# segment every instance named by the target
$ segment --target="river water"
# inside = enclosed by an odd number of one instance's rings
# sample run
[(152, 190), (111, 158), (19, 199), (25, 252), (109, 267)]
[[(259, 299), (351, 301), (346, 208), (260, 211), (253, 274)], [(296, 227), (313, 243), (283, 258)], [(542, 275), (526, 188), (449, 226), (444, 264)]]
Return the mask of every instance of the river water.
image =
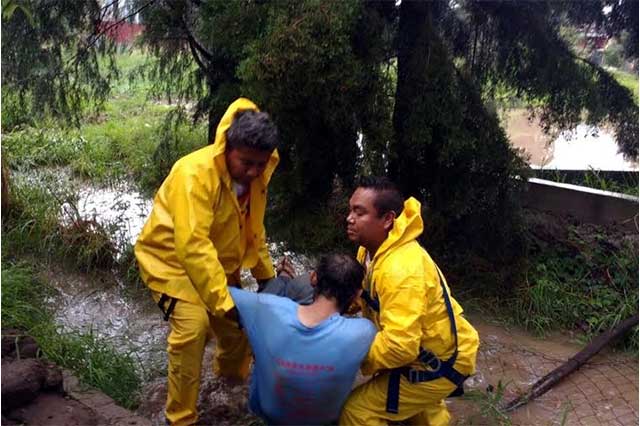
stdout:
[(523, 154), (528, 160), (532, 168), (556, 169), (565, 170), (586, 170), (590, 169), (612, 171), (638, 171), (638, 163), (634, 161), (629, 161), (620, 153), (613, 134), (611, 130), (604, 128), (599, 129), (582, 124), (570, 131), (565, 131), (554, 137), (545, 134), (537, 120), (529, 120), (528, 113), (523, 110), (516, 110), (508, 113), (504, 120), (505, 128), (513, 146), (521, 150)]

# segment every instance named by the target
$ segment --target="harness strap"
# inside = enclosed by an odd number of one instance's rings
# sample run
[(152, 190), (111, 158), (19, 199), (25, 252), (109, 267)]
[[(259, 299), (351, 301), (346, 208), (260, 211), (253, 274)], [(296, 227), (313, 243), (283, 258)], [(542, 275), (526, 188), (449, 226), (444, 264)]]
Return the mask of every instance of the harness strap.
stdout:
[[(407, 366), (395, 368), (390, 371), (387, 393), (386, 411), (397, 415), (399, 407), (400, 377), (403, 376), (412, 384), (435, 380), (443, 377), (456, 385), (456, 389), (448, 396), (459, 396), (464, 393), (462, 384), (470, 376), (464, 375), (455, 369), (454, 365), (457, 359), (458, 353), (458, 342), (457, 329), (453, 309), (450, 298), (444, 283), (444, 279), (440, 270), (436, 265), (438, 275), (452, 334), (454, 338), (455, 349), (451, 357), (445, 361), (440, 360), (436, 355), (430, 352), (421, 347), (417, 359), (431, 369), (429, 370), (415, 370)], [(379, 299), (373, 299), (367, 290), (363, 290), (361, 297), (368, 304), (370, 308), (378, 312), (380, 311)]]
[(381, 311), (380, 310), (380, 306), (378, 298), (374, 299), (373, 299), (370, 294), (366, 289), (363, 289), (361, 296), (361, 297), (367, 304), (372, 309), (377, 312)]
[(389, 379), (387, 393), (386, 412), (390, 413), (397, 414), (399, 409), (399, 397), (400, 385), (401, 369), (397, 368), (390, 371), (389, 375)]
[[(170, 317), (170, 316), (174, 309), (178, 299), (169, 296), (165, 294), (162, 294), (158, 303), (158, 307), (160, 308), (164, 315), (163, 317), (164, 321), (168, 321)], [(165, 312), (164, 306), (167, 300), (171, 300), (168, 307)]]

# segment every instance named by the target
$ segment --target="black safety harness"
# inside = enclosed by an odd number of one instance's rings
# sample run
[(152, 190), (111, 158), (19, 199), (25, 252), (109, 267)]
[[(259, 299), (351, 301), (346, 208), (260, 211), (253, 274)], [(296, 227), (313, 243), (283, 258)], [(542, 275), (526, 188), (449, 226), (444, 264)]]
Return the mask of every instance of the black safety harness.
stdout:
[[(457, 331), (454, 314), (449, 295), (444, 284), (444, 280), (439, 269), (436, 266), (447, 312), (450, 321), (451, 331), (454, 337), (455, 345), (455, 349), (451, 357), (444, 361), (440, 359), (428, 350), (421, 347), (417, 359), (430, 369), (424, 370), (417, 370), (406, 366), (395, 368), (390, 371), (387, 394), (386, 412), (398, 414), (400, 383), (400, 377), (403, 376), (412, 384), (431, 381), (444, 377), (457, 386), (456, 389), (449, 395), (450, 397), (459, 396), (464, 393), (463, 387), (463, 383), (469, 376), (461, 373), (454, 368), (455, 363), (458, 355), (458, 340)], [(367, 290), (363, 290), (362, 298), (370, 308), (379, 313), (380, 311), (380, 304), (378, 299), (373, 299)]]

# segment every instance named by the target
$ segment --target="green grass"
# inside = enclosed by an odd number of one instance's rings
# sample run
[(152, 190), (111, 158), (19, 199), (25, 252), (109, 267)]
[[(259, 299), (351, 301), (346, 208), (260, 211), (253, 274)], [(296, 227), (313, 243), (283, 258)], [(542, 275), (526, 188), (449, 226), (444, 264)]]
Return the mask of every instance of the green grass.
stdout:
[[(509, 304), (515, 322), (539, 334), (556, 329), (579, 330), (584, 333), (584, 338), (588, 339), (607, 330), (637, 311), (638, 301), (637, 273), (639, 264), (637, 246), (634, 242), (619, 235), (607, 233), (604, 229), (593, 226), (570, 227), (566, 243), (532, 240), (527, 283), (519, 288)], [(623, 345), (630, 350), (638, 351), (637, 329), (627, 335)]]
[(121, 77), (112, 90), (113, 95), (100, 113), (88, 116), (79, 129), (73, 128), (48, 120), (26, 125), (3, 135), (3, 154), (11, 169), (26, 170), (43, 166), (69, 166), (75, 175), (100, 183), (127, 178), (139, 183), (140, 187), (150, 193), (157, 189), (175, 160), (199, 147), (207, 144), (207, 130), (204, 124), (191, 126), (184, 110), (177, 110), (176, 106), (166, 105), (147, 96), (152, 83), (142, 77), (132, 80), (128, 76), (138, 73), (138, 69), (146, 59), (142, 53), (134, 51), (118, 55), (117, 62), (121, 69)]
[(63, 367), (70, 369), (82, 382), (100, 389), (120, 404), (129, 408), (135, 407), (139, 396), (141, 382), (136, 372), (136, 365), (133, 354), (118, 352), (108, 340), (99, 337), (90, 332), (63, 332), (55, 325), (50, 310), (46, 309), (44, 303), (45, 298), (53, 293), (54, 289), (34, 277), (33, 266), (23, 263), (9, 263), (3, 260), (2, 265), (2, 327), (18, 329), (33, 337), (46, 358)]
[[(479, 284), (472, 288), (458, 288), (456, 296), (468, 312), (505, 324), (518, 326), (542, 337), (552, 331), (572, 331), (579, 341), (585, 342), (611, 328), (637, 311), (638, 301), (638, 283), (637, 276), (639, 266), (637, 236), (615, 229), (586, 224), (576, 226), (567, 221), (552, 223), (547, 215), (527, 214), (527, 260), (522, 266), (525, 279), (513, 281), (517, 284), (505, 290), (504, 279), (496, 278), (493, 285)], [(621, 341), (616, 342), (616, 347), (636, 354), (638, 350), (638, 328), (634, 327)], [(468, 266), (469, 274), (477, 274), (480, 278), (490, 274), (490, 265)], [(452, 270), (456, 265), (448, 264), (447, 269)]]
[(613, 75), (618, 82), (620, 84), (628, 89), (632, 92), (634, 100), (638, 105), (639, 94), (638, 90), (639, 90), (638, 76), (633, 74), (628, 73), (620, 70), (608, 69), (607, 71)]
[[(116, 265), (116, 248), (111, 240), (109, 229), (93, 220), (81, 218), (73, 206), (78, 202), (73, 188), (66, 185), (60, 175), (45, 175), (37, 185), (18, 179), (11, 180), (10, 205), (3, 213), (2, 230), (2, 252), (13, 259), (22, 256), (37, 256), (43, 263), (52, 262), (63, 262), (76, 269), (87, 272), (96, 269), (107, 269)], [(60, 218), (63, 204), (67, 206), (61, 222)]]
[(549, 179), (556, 182), (573, 184), (601, 190), (620, 193), (635, 196), (639, 196), (639, 190), (637, 172), (633, 177), (631, 173), (622, 175), (622, 177), (615, 179), (608, 177), (606, 172), (593, 169), (573, 172), (570, 174), (565, 173), (556, 170), (540, 171), (539, 176), (544, 179)]
[(466, 392), (462, 398), (473, 402), (479, 408), (479, 413), (474, 416), (465, 419), (465, 425), (482, 424), (489, 424), (497, 426), (511, 426), (512, 424), (510, 417), (501, 407), (504, 402), (504, 394), (506, 386), (502, 381), (498, 381), (497, 387), (489, 391), (473, 390)]

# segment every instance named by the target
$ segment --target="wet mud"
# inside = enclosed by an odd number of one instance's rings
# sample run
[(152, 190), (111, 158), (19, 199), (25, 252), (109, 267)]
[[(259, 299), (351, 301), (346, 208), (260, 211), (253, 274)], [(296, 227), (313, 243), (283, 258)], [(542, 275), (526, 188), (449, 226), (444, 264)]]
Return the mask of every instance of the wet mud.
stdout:
[[(592, 359), (586, 365), (566, 378), (545, 394), (509, 414), (508, 420), (514, 425), (572, 425), (580, 426), (601, 425), (638, 425), (638, 357), (625, 353), (610, 352), (606, 350)], [(478, 356), (477, 374), (467, 381), (467, 390), (485, 394), (480, 400), (450, 399), (448, 403), (457, 425), (496, 425), (496, 416), (482, 416), (482, 408), (489, 408), (488, 400), (496, 395), (500, 382), (504, 389), (504, 397), (494, 402), (508, 401), (527, 391), (532, 384), (581, 350), (584, 346), (570, 341), (570, 336), (554, 335), (540, 339), (518, 331), (471, 319), (481, 335), (481, 347)], [(487, 396), (487, 387), (493, 388), (493, 393)]]
[[(478, 373), (467, 381), (467, 397), (452, 398), (447, 401), (455, 425), (492, 425), (505, 424), (528, 426), (563, 425), (589, 426), (594, 425), (629, 426), (638, 424), (638, 363), (636, 357), (625, 353), (605, 352), (597, 356), (545, 394), (503, 417), (493, 411), (501, 402), (506, 402), (527, 391), (532, 384), (581, 350), (583, 346), (569, 341), (567, 336), (555, 335), (540, 339), (522, 332), (472, 319), (481, 336), (481, 346), (478, 358)], [(208, 346), (204, 358), (199, 403), (200, 424), (232, 425), (237, 424), (262, 424), (247, 410), (248, 385), (229, 383), (212, 375), (212, 364), (215, 342), (211, 341)], [(166, 378), (159, 378), (146, 386), (143, 400), (136, 414), (151, 419), (154, 425), (161, 425), (164, 420), (163, 410), (166, 397)], [(368, 378), (360, 376), (356, 383), (364, 383)], [(496, 397), (502, 386), (503, 397)], [(493, 388), (493, 393), (487, 394), (487, 388)]]

